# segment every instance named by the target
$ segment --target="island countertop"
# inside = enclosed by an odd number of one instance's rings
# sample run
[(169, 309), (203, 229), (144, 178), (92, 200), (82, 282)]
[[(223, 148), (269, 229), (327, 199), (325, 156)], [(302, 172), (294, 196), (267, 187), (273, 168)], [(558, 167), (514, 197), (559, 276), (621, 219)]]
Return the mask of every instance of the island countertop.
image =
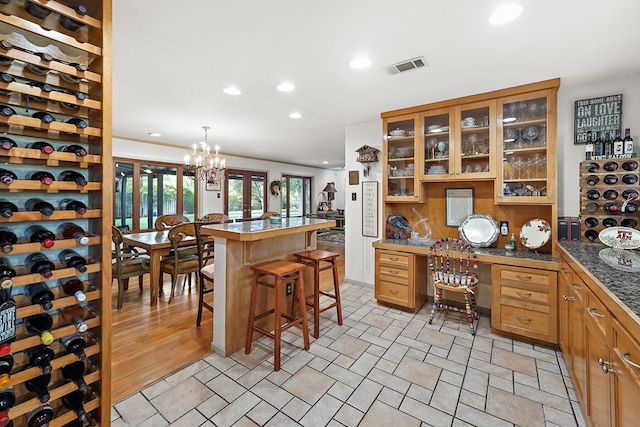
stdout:
[(201, 227), (203, 233), (211, 236), (244, 242), (257, 241), (269, 238), (307, 231), (315, 231), (321, 229), (336, 226), (335, 220), (294, 217), (295, 218), (282, 218), (281, 223), (277, 224), (271, 223), (269, 219), (248, 221), (234, 223), (212, 224)]

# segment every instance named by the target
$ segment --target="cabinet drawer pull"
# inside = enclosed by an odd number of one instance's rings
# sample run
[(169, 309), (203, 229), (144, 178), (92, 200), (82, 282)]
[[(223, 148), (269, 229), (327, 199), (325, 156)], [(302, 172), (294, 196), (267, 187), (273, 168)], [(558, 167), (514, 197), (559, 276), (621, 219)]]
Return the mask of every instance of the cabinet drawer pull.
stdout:
[(390, 293), (395, 295), (398, 294), (399, 291), (398, 290), (390, 289), (389, 291)]
[(532, 321), (532, 318), (528, 318), (517, 316), (516, 315), (516, 319), (523, 322), (528, 322)]
[(574, 300), (574, 297), (566, 296), (568, 295), (564, 295), (562, 296), (563, 300), (567, 301), (571, 301)]
[(389, 259), (392, 261), (396, 261), (400, 258), (396, 256), (389, 256)]
[(389, 270), (389, 273), (396, 275), (399, 273), (399, 270)]
[(533, 277), (532, 276), (528, 275), (525, 275), (517, 274), (516, 277), (522, 280), (529, 280)]
[(528, 292), (516, 291), (517, 294), (522, 297), (530, 297), (532, 294)]
[(591, 315), (595, 317), (603, 318), (606, 316), (603, 314), (601, 314), (596, 311), (596, 308), (592, 307), (588, 309), (588, 310)]
[(626, 357), (630, 355), (630, 353), (628, 352), (624, 352), (620, 354), (620, 355), (623, 360), (623, 361), (637, 369), (640, 369), (640, 365), (637, 364), (633, 362), (629, 359)]
[(597, 358), (597, 363), (601, 366), (602, 372), (606, 374), (608, 373), (612, 373), (616, 372), (614, 370), (610, 368), (611, 362), (607, 361), (601, 358)]

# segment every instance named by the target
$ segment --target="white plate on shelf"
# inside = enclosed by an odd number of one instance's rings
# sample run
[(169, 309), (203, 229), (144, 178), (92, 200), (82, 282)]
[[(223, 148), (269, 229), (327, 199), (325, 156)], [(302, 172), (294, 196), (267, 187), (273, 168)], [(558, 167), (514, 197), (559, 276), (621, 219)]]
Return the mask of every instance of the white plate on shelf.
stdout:
[(615, 269), (630, 272), (635, 272), (640, 271), (640, 255), (633, 251), (609, 247), (611, 248), (602, 249), (599, 253), (599, 258), (608, 265)]
[(533, 219), (526, 222), (522, 227), (520, 233), (520, 242), (526, 247), (530, 249), (537, 249), (545, 245), (549, 241), (551, 234), (551, 227), (547, 221), (543, 219)]
[(472, 246), (475, 247), (487, 247), (496, 241), (499, 232), (498, 223), (494, 218), (486, 214), (472, 214), (467, 217), (458, 228), (461, 238)]
[(640, 247), (640, 233), (635, 229), (627, 227), (610, 227), (604, 229), (600, 232), (598, 237), (602, 243), (612, 248), (621, 249), (635, 249)]

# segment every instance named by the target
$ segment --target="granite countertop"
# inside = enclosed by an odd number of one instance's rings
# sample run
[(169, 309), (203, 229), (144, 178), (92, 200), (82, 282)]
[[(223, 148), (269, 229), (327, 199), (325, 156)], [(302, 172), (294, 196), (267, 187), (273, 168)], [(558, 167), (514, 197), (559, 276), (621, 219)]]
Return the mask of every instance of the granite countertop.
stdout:
[(282, 218), (280, 223), (271, 223), (270, 220), (257, 220), (232, 223), (210, 224), (202, 227), (203, 233), (217, 237), (221, 237), (234, 240), (245, 241), (253, 241), (273, 237), (307, 231), (313, 231), (329, 227), (335, 226), (335, 220), (325, 219), (316, 219), (297, 217), (292, 218)]
[(640, 318), (640, 274), (640, 252), (633, 250), (617, 250), (598, 243), (593, 243), (574, 241), (559, 241), (558, 244), (563, 248), (595, 278), (634, 313)]

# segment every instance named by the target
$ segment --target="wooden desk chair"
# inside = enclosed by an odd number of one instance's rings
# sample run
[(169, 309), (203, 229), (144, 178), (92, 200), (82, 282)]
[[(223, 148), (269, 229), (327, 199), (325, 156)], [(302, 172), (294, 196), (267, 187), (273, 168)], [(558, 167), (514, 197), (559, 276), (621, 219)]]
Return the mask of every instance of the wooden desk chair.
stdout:
[(205, 295), (213, 293), (214, 289), (214, 269), (215, 271), (213, 244), (213, 237), (201, 234), (201, 227), (204, 225), (220, 223), (220, 221), (198, 221), (194, 223), (195, 225), (195, 233), (198, 247), (199, 269), (198, 275), (199, 279), (198, 300), (198, 311), (197, 315), (196, 326), (200, 326), (201, 322), (203, 307), (213, 313), (213, 305), (205, 300)]
[[(460, 239), (452, 238), (444, 238), (435, 242), (428, 255), (429, 266), (431, 270), (434, 288), (434, 301), (428, 323), (431, 324), (436, 310), (447, 309), (453, 311), (466, 312), (471, 334), (475, 335), (475, 323), (479, 318), (476, 306), (475, 294), (478, 280), (476, 276), (478, 263), (476, 254), (471, 246)], [(443, 303), (443, 291), (464, 294), (464, 309)]]
[[(195, 239), (196, 235), (195, 227), (194, 223), (185, 223), (174, 226), (168, 231), (168, 238), (172, 245), (172, 249), (171, 254), (163, 258), (161, 262), (160, 269), (161, 270), (159, 287), (162, 288), (164, 272), (170, 274), (172, 278), (172, 285), (169, 303), (173, 303), (178, 276), (183, 274), (188, 275), (199, 272), (198, 246)], [(194, 239), (192, 245), (186, 245), (182, 242), (189, 237)]]
[(140, 293), (143, 291), (143, 275), (149, 272), (149, 259), (144, 252), (139, 252), (138, 250), (123, 243), (123, 234), (119, 228), (112, 226), (112, 240), (113, 244), (112, 257), (112, 278), (117, 280), (118, 284), (118, 296), (117, 309), (122, 309), (124, 292), (128, 288), (129, 278), (138, 276)]
[(168, 214), (166, 215), (162, 215), (157, 218), (154, 224), (156, 230), (160, 231), (168, 229), (182, 223), (189, 222), (191, 221), (183, 215), (175, 214)]
[(214, 212), (215, 213), (208, 213), (202, 216), (199, 221), (209, 222), (210, 221), (221, 223), (224, 222), (234, 222), (226, 215), (227, 214)]

